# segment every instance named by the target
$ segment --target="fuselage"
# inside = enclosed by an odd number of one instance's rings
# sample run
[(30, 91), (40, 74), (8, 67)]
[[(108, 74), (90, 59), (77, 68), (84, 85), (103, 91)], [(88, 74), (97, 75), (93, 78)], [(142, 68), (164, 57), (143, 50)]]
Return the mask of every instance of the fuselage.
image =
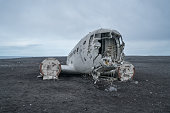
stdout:
[(66, 65), (61, 65), (59, 61), (55, 58), (48, 58), (41, 62), (40, 67), (40, 72), (43, 77), (43, 79), (58, 79), (60, 72), (67, 74), (88, 74), (92, 76), (95, 82), (93, 83), (95, 83), (101, 79), (105, 79), (113, 81), (113, 80), (118, 79), (122, 81), (124, 81), (131, 80), (133, 77), (135, 72), (135, 68), (134, 67), (131, 63), (124, 61), (124, 52), (123, 52), (125, 44), (123, 42), (121, 34), (115, 30), (103, 29), (98, 29), (88, 34), (78, 42), (78, 43), (72, 50), (68, 55)]
[(123, 51), (124, 47), (124, 43), (122, 39), (121, 34), (115, 30), (104, 29), (101, 29), (91, 32), (78, 42), (78, 43), (72, 50), (69, 54), (67, 58), (67, 65), (72, 66), (77, 73), (83, 73), (88, 74), (92, 72), (95, 69), (99, 67), (101, 67), (102, 71), (105, 70), (112, 70), (118, 66), (122, 62), (124, 54)]

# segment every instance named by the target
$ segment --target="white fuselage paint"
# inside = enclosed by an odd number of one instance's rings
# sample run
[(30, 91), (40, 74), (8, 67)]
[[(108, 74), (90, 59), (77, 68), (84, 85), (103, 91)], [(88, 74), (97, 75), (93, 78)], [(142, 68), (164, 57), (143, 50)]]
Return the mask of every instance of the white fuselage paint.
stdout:
[[(66, 65), (62, 65), (61, 67), (63, 72), (81, 73), (89, 74), (96, 68), (100, 66), (104, 67), (102, 68), (106, 68), (115, 67), (112, 65), (106, 65), (103, 61), (104, 58), (109, 59), (110, 57), (112, 64), (115, 64), (115, 60), (117, 62), (116, 64), (120, 62), (121, 60), (120, 56), (123, 51), (120, 50), (120, 43), (119, 38), (121, 38), (121, 34), (114, 30), (104, 29), (100, 29), (93, 32), (91, 32), (78, 42), (78, 43), (72, 50), (68, 56), (67, 59)], [(101, 35), (101, 33), (110, 33), (111, 37), (107, 37), (108, 36), (102, 38), (101, 36), (97, 36), (98, 34)], [(111, 32), (112, 33), (118, 37), (113, 37), (112, 38)], [(105, 42), (101, 43), (104, 38), (106, 38)], [(106, 50), (107, 48), (110, 52), (111, 53), (107, 53)], [(109, 55), (104, 55), (105, 53), (103, 52), (106, 52), (106, 54), (111, 54)], [(105, 47), (105, 51), (101, 49)], [(114, 40), (111, 40), (111, 38), (113, 39), (114, 38)], [(114, 50), (109, 50), (109, 49), (113, 49)], [(109, 40), (108, 42), (106, 41)], [(109, 45), (110, 43), (110, 47)], [(114, 41), (116, 42), (113, 42)]]

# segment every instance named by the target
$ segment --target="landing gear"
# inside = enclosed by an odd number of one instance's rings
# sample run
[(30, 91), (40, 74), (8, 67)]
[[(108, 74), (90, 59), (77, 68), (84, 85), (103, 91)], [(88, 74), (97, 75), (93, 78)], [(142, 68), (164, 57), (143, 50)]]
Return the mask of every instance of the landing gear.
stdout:
[(41, 62), (40, 67), (40, 72), (42, 78), (43, 76), (43, 80), (48, 79), (58, 79), (58, 77), (61, 71), (61, 65), (59, 61), (55, 58), (49, 58), (45, 59), (45, 60)]
[(93, 69), (92, 74), (92, 76), (95, 82), (94, 83), (98, 82), (99, 81), (104, 79), (110, 81), (118, 80), (123, 81), (125, 81), (132, 80), (135, 72), (135, 68), (134, 67), (131, 63), (127, 62), (121, 62), (123, 63), (116, 68), (114, 70), (113, 68), (108, 71), (107, 71), (103, 69), (101, 68), (103, 67), (96, 68), (98, 69)]
[(135, 72), (135, 69), (133, 65), (127, 62), (125, 62), (119, 67), (118, 68), (118, 78), (121, 82), (122, 81), (132, 80)]

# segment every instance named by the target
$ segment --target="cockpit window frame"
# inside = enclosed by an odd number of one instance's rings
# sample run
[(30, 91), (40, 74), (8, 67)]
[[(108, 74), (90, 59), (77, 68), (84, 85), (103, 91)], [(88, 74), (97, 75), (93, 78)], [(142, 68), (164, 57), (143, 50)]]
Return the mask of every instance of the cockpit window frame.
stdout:
[(107, 38), (105, 37), (109, 38), (111, 37), (111, 36), (110, 32), (104, 32), (106, 33), (101, 33), (101, 38)]
[(97, 33), (97, 35), (96, 33), (94, 38), (101, 38), (101, 33)]

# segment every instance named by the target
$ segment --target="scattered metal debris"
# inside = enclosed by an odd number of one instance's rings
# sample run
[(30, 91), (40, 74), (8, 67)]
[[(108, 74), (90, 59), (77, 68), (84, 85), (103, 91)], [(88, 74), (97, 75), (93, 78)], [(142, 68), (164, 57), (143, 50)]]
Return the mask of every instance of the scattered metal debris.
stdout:
[(117, 86), (116, 85), (114, 86), (109, 86), (109, 87), (105, 89), (105, 91), (112, 92), (113, 91), (117, 91)]
[(136, 81), (132, 80), (134, 81), (131, 81), (131, 83), (138, 84), (140, 82)]

